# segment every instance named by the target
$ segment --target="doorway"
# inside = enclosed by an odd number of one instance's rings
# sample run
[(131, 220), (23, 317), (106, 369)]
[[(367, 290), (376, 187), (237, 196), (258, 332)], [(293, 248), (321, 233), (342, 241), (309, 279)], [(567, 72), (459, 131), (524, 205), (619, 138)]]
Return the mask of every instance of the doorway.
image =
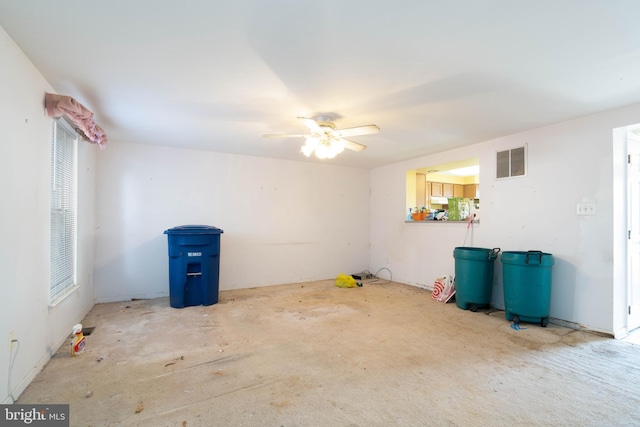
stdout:
[(613, 293), (614, 337), (619, 339), (624, 338), (630, 339), (629, 334), (633, 331), (634, 338), (640, 334), (640, 123), (633, 125), (613, 129), (613, 266)]
[(627, 298), (628, 302), (627, 317), (627, 332), (640, 328), (640, 126), (628, 130), (627, 135), (627, 225)]

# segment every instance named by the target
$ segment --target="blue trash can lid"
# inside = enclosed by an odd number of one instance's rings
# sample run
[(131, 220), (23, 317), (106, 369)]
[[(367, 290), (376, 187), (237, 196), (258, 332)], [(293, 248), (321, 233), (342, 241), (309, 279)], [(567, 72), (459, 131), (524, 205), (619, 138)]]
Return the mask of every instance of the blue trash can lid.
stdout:
[(164, 234), (220, 234), (224, 231), (214, 226), (202, 225), (183, 225), (181, 226), (177, 226), (170, 229), (164, 231)]
[(530, 251), (506, 251), (501, 254), (501, 262), (504, 264), (542, 266), (552, 266), (554, 263), (554, 258), (552, 254), (534, 250)]

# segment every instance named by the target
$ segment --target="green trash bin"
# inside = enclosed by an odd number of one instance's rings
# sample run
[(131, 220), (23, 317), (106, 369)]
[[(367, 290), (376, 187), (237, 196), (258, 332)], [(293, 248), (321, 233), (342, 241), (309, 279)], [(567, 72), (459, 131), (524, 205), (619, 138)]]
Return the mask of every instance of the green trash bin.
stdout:
[(548, 325), (549, 319), (552, 273), (552, 266), (554, 262), (553, 255), (539, 251), (508, 251), (502, 253), (501, 258), (503, 269), (503, 277), (505, 312), (507, 320), (517, 323), (521, 321), (531, 323), (539, 323), (543, 328)]
[(462, 309), (476, 311), (480, 307), (489, 306), (491, 301), (494, 267), (494, 262), (500, 250), (499, 248), (490, 249), (470, 247), (455, 247), (453, 254), (455, 261), (455, 286), (456, 292), (455, 297), (457, 306)]

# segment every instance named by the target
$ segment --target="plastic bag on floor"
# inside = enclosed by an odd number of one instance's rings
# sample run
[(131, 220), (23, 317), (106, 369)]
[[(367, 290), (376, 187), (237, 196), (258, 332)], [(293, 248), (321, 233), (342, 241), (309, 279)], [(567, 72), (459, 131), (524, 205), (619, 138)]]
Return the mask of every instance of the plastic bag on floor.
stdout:
[(454, 279), (450, 276), (444, 276), (437, 279), (434, 283), (434, 288), (432, 294), (432, 299), (442, 302), (447, 302), (454, 296), (455, 292), (455, 283)]
[(353, 277), (352, 276), (348, 276), (343, 273), (341, 273), (337, 276), (336, 281), (336, 285), (337, 287), (346, 288), (352, 288), (357, 287), (357, 283)]

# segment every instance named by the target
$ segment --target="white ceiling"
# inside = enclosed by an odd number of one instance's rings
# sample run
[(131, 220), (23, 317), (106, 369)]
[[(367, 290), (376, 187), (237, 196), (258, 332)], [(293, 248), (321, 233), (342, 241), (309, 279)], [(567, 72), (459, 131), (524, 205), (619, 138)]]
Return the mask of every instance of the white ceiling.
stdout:
[(366, 169), (466, 145), (640, 101), (640, 0), (542, 0), (534, 1), (488, 0), (430, 1), (325, 0), (313, 2), (301, 0), (184, 0), (113, 0), (101, 2), (82, 0), (0, 0), (0, 24), (59, 94), (72, 96), (91, 110), (113, 144), (126, 141), (304, 161), (318, 161), (299, 154), (302, 139), (263, 139), (263, 133), (303, 133), (307, 130), (295, 117), (331, 116), (339, 129), (373, 123), (382, 128), (379, 134), (351, 138), (369, 147), (362, 153), (345, 151), (329, 163)]

